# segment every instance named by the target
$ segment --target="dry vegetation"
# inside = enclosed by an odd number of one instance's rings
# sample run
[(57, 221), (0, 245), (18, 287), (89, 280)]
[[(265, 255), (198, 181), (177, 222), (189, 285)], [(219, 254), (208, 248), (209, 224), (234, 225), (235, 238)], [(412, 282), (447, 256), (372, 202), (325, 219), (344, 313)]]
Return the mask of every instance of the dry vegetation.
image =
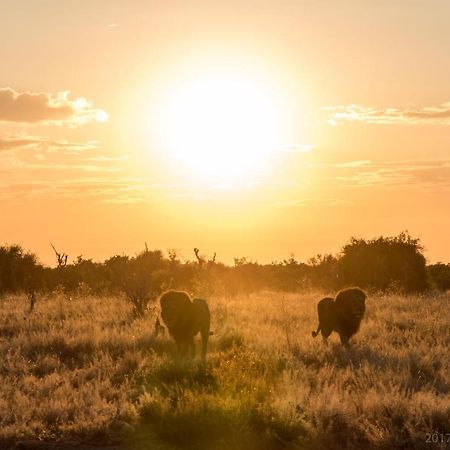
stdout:
[(317, 293), (293, 294), (263, 293), (254, 295), (211, 299), (212, 327), (215, 333), (211, 338), (207, 370), (201, 370), (198, 362), (174, 361), (174, 345), (167, 336), (152, 338), (154, 313), (135, 319), (128, 303), (122, 298), (79, 297), (71, 299), (58, 295), (38, 299), (35, 309), (30, 315), (25, 297), (6, 297), (0, 301), (0, 448), (12, 446), (19, 441), (25, 449), (28, 441), (58, 442), (57, 448), (63, 449), (76, 442), (136, 449), (242, 449), (311, 448), (316, 449), (365, 448), (445, 448), (450, 444), (426, 444), (426, 432), (450, 433), (450, 341), (449, 324), (450, 297), (443, 294), (437, 297), (372, 296), (368, 299), (366, 316), (350, 350), (342, 349), (335, 335), (327, 348), (317, 339), (312, 339), (310, 331), (316, 327), (316, 302), (322, 295)]

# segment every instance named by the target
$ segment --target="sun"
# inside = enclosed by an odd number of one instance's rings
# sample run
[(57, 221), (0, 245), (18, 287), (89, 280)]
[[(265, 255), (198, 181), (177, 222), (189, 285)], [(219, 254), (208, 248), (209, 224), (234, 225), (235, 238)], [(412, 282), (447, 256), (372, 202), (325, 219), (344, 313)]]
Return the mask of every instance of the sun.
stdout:
[(284, 113), (283, 103), (275, 85), (263, 77), (240, 72), (231, 72), (221, 71), (187, 79), (171, 86), (159, 110), (158, 131), (161, 144), (171, 157), (173, 164), (181, 165), (184, 171), (201, 180), (220, 183), (232, 183), (251, 180), (269, 168), (271, 155), (281, 147), (286, 140)]

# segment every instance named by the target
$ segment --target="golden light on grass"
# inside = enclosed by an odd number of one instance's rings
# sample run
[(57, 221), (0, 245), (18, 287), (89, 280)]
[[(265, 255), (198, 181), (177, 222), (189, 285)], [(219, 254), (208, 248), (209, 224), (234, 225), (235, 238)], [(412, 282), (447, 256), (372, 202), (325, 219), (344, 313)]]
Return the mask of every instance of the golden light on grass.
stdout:
[(189, 77), (168, 87), (166, 94), (162, 100), (157, 127), (160, 144), (173, 160), (174, 164), (181, 165), (183, 169), (197, 179), (208, 182), (231, 183), (249, 180), (268, 169), (271, 155), (283, 146), (288, 138), (286, 129), (285, 104), (275, 85), (263, 76), (242, 71), (221, 71), (208, 71), (197, 77)]

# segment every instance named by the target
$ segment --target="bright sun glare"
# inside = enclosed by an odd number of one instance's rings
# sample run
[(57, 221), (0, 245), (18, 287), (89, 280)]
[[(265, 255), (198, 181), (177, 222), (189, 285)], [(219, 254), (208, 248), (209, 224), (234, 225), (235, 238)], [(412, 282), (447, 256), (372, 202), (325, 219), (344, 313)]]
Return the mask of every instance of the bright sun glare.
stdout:
[(184, 81), (170, 88), (170, 93), (164, 101), (160, 113), (159, 131), (163, 145), (174, 159), (177, 164), (197, 178), (208, 182), (229, 183), (248, 181), (267, 169), (272, 154), (285, 142), (285, 137), (282, 102), (274, 85), (263, 79), (239, 73), (226, 73), (222, 72)]

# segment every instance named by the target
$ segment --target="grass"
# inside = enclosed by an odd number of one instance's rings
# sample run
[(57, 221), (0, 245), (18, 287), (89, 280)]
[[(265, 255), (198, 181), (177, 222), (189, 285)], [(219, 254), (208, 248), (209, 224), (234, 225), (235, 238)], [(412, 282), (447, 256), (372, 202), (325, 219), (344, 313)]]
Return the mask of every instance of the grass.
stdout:
[(86, 297), (69, 299), (59, 295), (38, 299), (34, 313), (28, 315), (25, 297), (9, 297), (0, 299), (0, 448), (7, 448), (20, 441), (24, 449), (28, 442), (54, 443), (62, 449), (76, 443), (132, 449), (259, 450), (289, 448), (334, 449), (387, 448), (449, 448), (450, 444), (426, 444), (426, 433), (450, 433), (450, 317), (450, 297), (446, 295), (424, 297), (372, 296), (368, 299), (366, 316), (350, 350), (341, 347), (337, 336), (332, 337), (330, 345), (324, 346), (319, 338), (313, 339), (310, 332), (316, 327), (316, 303), (321, 293), (284, 294), (270, 293), (210, 299), (214, 334), (211, 338), (207, 368), (202, 368), (197, 361), (176, 360), (174, 345), (168, 336), (152, 338), (154, 314), (136, 320), (124, 299)]

